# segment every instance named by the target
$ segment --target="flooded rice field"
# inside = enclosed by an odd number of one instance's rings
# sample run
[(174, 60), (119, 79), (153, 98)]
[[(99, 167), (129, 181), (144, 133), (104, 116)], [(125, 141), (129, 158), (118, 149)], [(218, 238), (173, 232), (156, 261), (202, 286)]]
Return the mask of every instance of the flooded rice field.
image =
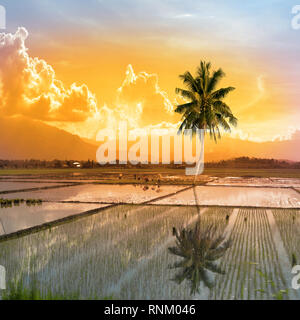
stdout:
[[(41, 182), (37, 181), (37, 182), (26, 182), (21, 181), (13, 182), (9, 181), (9, 182), (0, 180), (0, 193), (3, 192), (15, 191), (22, 190), (37, 188), (53, 187), (57, 186), (61, 186), (63, 184), (59, 184), (54, 182)], [(69, 184), (71, 183), (66, 183), (66, 185)]]
[(208, 182), (207, 185), (215, 186), (240, 186), (251, 187), (249, 186), (258, 187), (283, 187), (287, 188), (292, 187), (299, 187), (300, 189), (300, 179), (294, 178), (261, 178), (251, 177), (247, 178), (235, 177), (226, 177), (222, 178), (215, 178), (211, 180), (213, 181)]
[(295, 190), (287, 188), (267, 188), (259, 187), (261, 188), (249, 187), (231, 187), (209, 186), (198, 186), (196, 189), (196, 196), (193, 188), (185, 191), (177, 195), (174, 195), (164, 199), (154, 202), (157, 204), (197, 205), (209, 205), (232, 206), (265, 207), (292, 208), (300, 208), (300, 194), (295, 191)]
[(42, 190), (27, 192), (15, 193), (11, 195), (7, 195), (8, 198), (15, 197), (27, 199), (28, 198), (36, 198), (49, 201), (69, 201), (90, 202), (121, 203), (119, 202), (134, 203), (140, 203), (152, 200), (156, 198), (180, 191), (186, 187), (182, 186), (154, 186), (132, 185), (106, 185), (88, 184), (86, 185), (80, 185), (62, 188), (58, 190), (54, 189), (48, 190)]
[(67, 217), (91, 210), (104, 207), (109, 205), (93, 204), (82, 204), (60, 203), (49, 203), (45, 202), (39, 205), (29, 206), (25, 204), (21, 204), (12, 208), (0, 208), (0, 235), (8, 234), (29, 228), (30, 228)]
[[(177, 186), (109, 185), (84, 184), (50, 189), (2, 194), (4, 199), (42, 199), (40, 205), (26, 205), (26, 201), (15, 206), (0, 208), (0, 264), (7, 269), (7, 293), (19, 284), (29, 290), (32, 286), (44, 297), (57, 295), (69, 299), (226, 299), (267, 299), (300, 299), (299, 292), (291, 288), (292, 278), (291, 269), (300, 259), (300, 195), (295, 189), (286, 187), (263, 188), (265, 181), (261, 181), (260, 187), (230, 186), (205, 186), (191, 187)], [(185, 229), (183, 237), (196, 229), (199, 221), (203, 231), (213, 228), (215, 245), (211, 245), (210, 257), (199, 274), (194, 274), (192, 261), (187, 263), (189, 267), (178, 272), (184, 265), (181, 259), (191, 253), (188, 241), (185, 245), (186, 253), (178, 251), (177, 230)], [(49, 227), (28, 232), (22, 231), (51, 222)], [(199, 281), (196, 292), (191, 291), (192, 279)], [(56, 221), (67, 217), (71, 220), (60, 222)], [(9, 236), (19, 230), (19, 236)], [(11, 182), (5, 182), (9, 188)], [(170, 268), (175, 265), (180, 269)], [(228, 247), (223, 249), (226, 242)], [(178, 282), (170, 280), (176, 278)]]
[[(215, 208), (201, 208), (200, 215), (196, 207), (152, 206), (139, 206), (122, 205), (112, 208), (108, 208), (97, 214), (32, 234), (0, 243), (0, 264), (5, 265), (10, 281), (21, 281), (26, 287), (33, 283), (46, 295), (48, 291), (72, 297), (75, 293), (80, 298), (100, 298), (110, 297), (118, 299), (275, 299), (281, 294), (284, 299), (298, 299), (297, 291), (290, 288), (290, 280), (292, 255), (300, 259), (299, 229), (300, 225), (300, 210), (282, 210)], [(225, 234), (233, 240), (229, 249), (219, 262), (226, 274), (214, 276), (208, 273), (215, 285), (210, 289), (200, 286), (200, 292), (192, 296), (187, 280), (179, 284), (171, 280), (175, 271), (168, 267), (179, 259), (170, 254), (167, 248), (176, 244), (171, 228), (195, 224), (199, 217), (203, 226), (213, 223), (218, 227), (218, 233)], [(280, 245), (285, 252), (279, 251)], [(277, 235), (274, 227), (280, 231)], [(294, 235), (289, 235), (292, 230)]]

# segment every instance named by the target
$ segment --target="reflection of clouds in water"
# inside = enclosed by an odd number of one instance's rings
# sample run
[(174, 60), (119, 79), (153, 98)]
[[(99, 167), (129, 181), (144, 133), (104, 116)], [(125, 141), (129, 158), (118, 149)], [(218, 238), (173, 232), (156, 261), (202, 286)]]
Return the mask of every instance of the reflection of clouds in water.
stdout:
[(49, 222), (57, 220), (71, 215), (79, 214), (79, 213), (98, 208), (105, 207), (105, 205), (95, 204), (61, 204), (43, 203), (42, 205), (32, 206), (21, 205), (17, 207), (10, 208), (4, 209), (5, 208), (0, 209), (1, 211), (1, 221), (6, 234), (14, 232), (43, 224)]
[[(244, 187), (215, 187), (212, 186), (208, 187), (196, 187), (198, 204), (205, 205), (244, 206), (269, 207), (300, 207), (300, 195), (295, 192), (294, 190), (285, 188), (266, 188)], [(172, 196), (166, 199), (160, 200), (155, 203), (159, 204), (180, 204), (195, 205), (195, 199), (193, 190), (188, 190), (176, 195)]]
[(156, 190), (152, 190), (150, 186), (146, 192), (141, 188), (134, 187), (134, 185), (104, 185), (91, 184), (85, 185), (74, 186), (56, 189), (53, 189), (22, 193), (15, 193), (13, 197), (24, 198), (39, 198), (44, 200), (57, 201), (68, 201), (91, 202), (110, 202), (115, 203), (120, 202), (139, 203), (153, 199), (160, 195), (160, 196), (165, 195), (184, 189), (184, 186), (164, 186), (158, 194)]
[(39, 188), (51, 186), (61, 185), (62, 184), (48, 183), (43, 183), (35, 182), (37, 183), (31, 182), (12, 182), (0, 181), (0, 191), (1, 191), (22, 190), (34, 188)]
[(300, 187), (300, 179), (294, 178), (285, 178), (287, 179), (281, 178), (251, 178), (231, 177), (227, 177), (223, 178), (217, 178), (206, 184), (211, 186), (215, 185), (234, 186), (251, 186), (256, 187), (254, 186), (261, 187), (265, 186), (270, 187)]

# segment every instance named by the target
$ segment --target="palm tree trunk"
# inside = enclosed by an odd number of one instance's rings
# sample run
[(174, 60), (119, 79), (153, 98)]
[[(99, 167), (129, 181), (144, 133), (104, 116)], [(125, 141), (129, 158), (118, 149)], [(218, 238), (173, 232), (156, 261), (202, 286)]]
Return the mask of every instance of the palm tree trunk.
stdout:
[[(201, 148), (198, 162), (197, 163), (196, 174), (195, 174), (193, 191), (194, 193), (195, 201), (198, 214), (199, 218), (199, 222), (200, 220), (201, 212), (200, 208), (200, 204), (197, 196), (196, 187), (196, 179), (199, 174), (200, 166), (202, 163), (202, 161), (204, 166), (204, 145), (205, 133), (205, 129), (200, 129), (199, 136), (200, 142), (201, 144)], [(203, 137), (201, 134), (201, 130), (203, 130)], [(203, 143), (201, 142), (201, 138), (203, 138)]]

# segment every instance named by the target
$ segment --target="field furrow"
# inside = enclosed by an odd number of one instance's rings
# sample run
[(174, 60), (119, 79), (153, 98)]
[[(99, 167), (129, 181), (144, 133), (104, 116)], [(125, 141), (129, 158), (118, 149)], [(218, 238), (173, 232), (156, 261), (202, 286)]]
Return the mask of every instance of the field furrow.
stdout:
[(291, 265), (293, 261), (293, 255), (296, 262), (300, 262), (300, 244), (299, 246), (300, 240), (300, 210), (285, 210), (277, 209), (272, 211), (274, 217), (280, 232), (281, 237), (288, 255)]
[(232, 246), (221, 261), (221, 265), (226, 273), (224, 276), (218, 276), (216, 280), (217, 284), (213, 291), (211, 298), (218, 299), (274, 299), (280, 289), (284, 289), (286, 284), (282, 272), (277, 251), (274, 242), (266, 211), (259, 209), (241, 209), (238, 214), (236, 221), (231, 234)]

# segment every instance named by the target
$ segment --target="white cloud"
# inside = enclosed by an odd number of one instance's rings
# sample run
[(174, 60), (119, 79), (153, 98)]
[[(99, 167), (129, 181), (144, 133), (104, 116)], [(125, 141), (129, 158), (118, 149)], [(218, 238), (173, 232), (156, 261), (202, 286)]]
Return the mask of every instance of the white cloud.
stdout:
[(98, 107), (97, 112), (93, 113), (83, 122), (74, 123), (70, 122), (54, 122), (55, 126), (86, 138), (95, 139), (98, 131), (104, 129), (113, 130), (117, 129), (120, 121), (127, 121), (129, 129), (142, 129), (160, 128), (173, 129), (178, 128), (178, 122), (181, 116), (174, 113), (174, 107), (169, 98), (167, 93), (160, 88), (157, 74), (149, 74), (146, 72), (135, 73), (132, 65), (128, 65), (125, 73), (125, 77), (120, 87), (116, 91), (115, 101), (112, 105), (105, 104), (101, 107)]
[(173, 18), (178, 19), (183, 19), (195, 17), (193, 16), (195, 15), (191, 14), (185, 13), (187, 14), (181, 14), (173, 16)]
[(156, 74), (149, 74), (145, 72), (135, 73), (132, 66), (130, 64), (127, 68), (124, 82), (117, 92), (116, 103), (116, 109), (122, 118), (132, 118), (136, 124), (141, 127), (160, 123), (164, 121), (173, 123), (178, 118), (174, 113), (174, 107), (168, 97), (167, 93), (162, 90), (159, 86), (158, 75)]
[(5, 33), (0, 33), (0, 72), (1, 96), (0, 107), (2, 114), (9, 115), (25, 115), (37, 119), (51, 121), (85, 121), (89, 116), (97, 111), (97, 104), (95, 96), (91, 93), (86, 85), (79, 85), (73, 84), (68, 88), (65, 87), (62, 81), (58, 80), (52, 67), (45, 61), (36, 57), (34, 58), (29, 56), (25, 42), (29, 34), (25, 28), (19, 28), (15, 34)]

